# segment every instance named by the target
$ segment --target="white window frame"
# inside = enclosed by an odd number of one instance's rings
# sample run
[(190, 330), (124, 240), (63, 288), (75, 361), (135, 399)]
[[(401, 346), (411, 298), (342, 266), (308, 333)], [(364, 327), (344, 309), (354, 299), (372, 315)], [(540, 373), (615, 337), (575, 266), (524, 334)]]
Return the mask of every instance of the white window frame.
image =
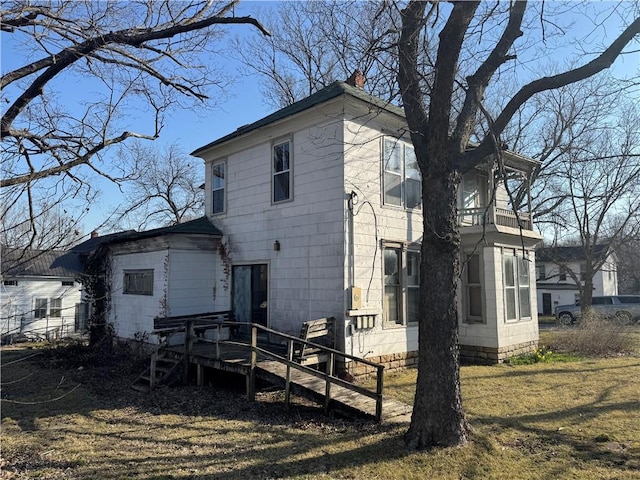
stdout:
[[(34, 304), (33, 317), (36, 319), (42, 319), (47, 317), (48, 311), (48, 299), (46, 298), (36, 297), (34, 300)], [(44, 306), (41, 305), (44, 303)]]
[[(531, 278), (530, 269), (528, 256), (524, 256), (512, 250), (503, 250), (502, 261), (503, 284), (504, 304), (504, 316), (505, 322), (527, 321), (532, 319)], [(510, 316), (508, 301), (509, 292), (513, 292), (514, 306), (514, 314)], [(507, 265), (507, 259), (511, 259), (511, 271)], [(509, 284), (508, 278), (512, 279), (512, 285)]]
[(129, 269), (123, 271), (123, 283), (122, 292), (126, 295), (137, 295), (152, 296), (154, 287), (154, 269)]
[[(484, 274), (482, 256), (478, 252), (466, 254), (464, 268), (464, 283), (465, 301), (463, 322), (471, 324), (486, 324), (485, 303), (484, 297), (483, 274)], [(480, 293), (480, 315), (472, 315), (471, 309), (472, 305), (471, 289), (479, 289)], [(471, 263), (477, 260), (478, 277), (477, 280), (470, 277), (472, 273)]]
[[(410, 293), (418, 292), (418, 299), (420, 288), (420, 245), (410, 244), (403, 242), (383, 241), (382, 256), (382, 277), (383, 305), (385, 324), (392, 327), (411, 326), (417, 325), (418, 319), (410, 320)], [(398, 283), (390, 284), (388, 283), (385, 258), (385, 251), (395, 251), (398, 257)], [(397, 314), (392, 320), (389, 310), (389, 305), (387, 301), (387, 287), (394, 287), (396, 290), (396, 302)], [(409, 257), (413, 255), (417, 256), (417, 272), (413, 272)]]
[[(415, 159), (415, 151), (412, 145), (397, 138), (388, 136), (383, 136), (381, 141), (382, 187), (382, 202), (384, 206), (406, 209), (406, 210), (421, 209), (422, 205), (422, 197), (421, 193), (422, 183), (418, 167), (416, 162), (414, 169), (408, 169), (408, 159), (407, 152), (412, 151)], [(387, 188), (391, 182), (391, 178), (395, 178), (399, 185), (400, 190), (399, 203), (391, 202), (391, 198), (387, 196)], [(420, 192), (418, 201), (413, 205), (408, 205), (408, 185), (412, 182), (417, 182), (418, 187)], [(387, 161), (392, 157), (387, 152), (398, 152), (398, 169), (388, 168), (392, 162)], [(413, 174), (408, 171), (413, 171)]]
[[(212, 215), (218, 215), (226, 213), (226, 207), (227, 201), (226, 196), (227, 190), (226, 186), (227, 170), (226, 160), (216, 161), (211, 165), (211, 190), (212, 194), (211, 201), (211, 211)], [(217, 211), (216, 210), (215, 193), (222, 191), (222, 209)], [(216, 183), (217, 176), (216, 175), (216, 168), (222, 166), (222, 185)]]
[(53, 318), (62, 318), (62, 312), (63, 308), (62, 303), (62, 296), (57, 298), (49, 298), (49, 316)]
[[(282, 138), (272, 143), (271, 148), (271, 200), (272, 204), (278, 204), (291, 201), (293, 200), (293, 142), (291, 138)], [(288, 165), (280, 170), (276, 171), (276, 155), (275, 157), (276, 148), (286, 144), (288, 147)], [(284, 175), (288, 175), (288, 195), (286, 198), (276, 199), (276, 178)]]

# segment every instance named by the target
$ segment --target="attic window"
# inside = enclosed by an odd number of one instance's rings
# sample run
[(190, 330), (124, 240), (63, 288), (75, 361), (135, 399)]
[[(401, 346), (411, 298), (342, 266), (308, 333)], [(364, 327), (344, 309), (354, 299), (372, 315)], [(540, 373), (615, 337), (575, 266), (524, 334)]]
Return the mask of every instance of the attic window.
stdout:
[(16, 280), (4, 280), (3, 284), (5, 285), (3, 286), (16, 286), (18, 285), (18, 281)]

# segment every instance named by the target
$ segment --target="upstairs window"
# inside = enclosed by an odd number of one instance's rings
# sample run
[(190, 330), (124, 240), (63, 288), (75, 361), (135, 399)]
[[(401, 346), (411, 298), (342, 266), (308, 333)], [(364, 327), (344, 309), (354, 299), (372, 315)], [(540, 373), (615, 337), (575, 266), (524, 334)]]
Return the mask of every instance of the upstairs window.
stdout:
[(212, 169), (212, 214), (217, 214), (225, 212), (225, 189), (226, 183), (225, 176), (226, 164), (223, 162), (213, 164)]
[(421, 207), (421, 178), (414, 150), (412, 146), (392, 137), (385, 137), (383, 141), (383, 167), (384, 173), (383, 180), (384, 204), (411, 209)]
[(124, 270), (123, 289), (123, 294), (140, 295), (153, 295), (153, 269), (147, 270)]
[(62, 298), (53, 298), (51, 299), (50, 300), (50, 317), (55, 317), (59, 318), (63, 315), (61, 315), (62, 309)]
[(48, 302), (47, 298), (36, 298), (34, 308), (34, 318), (39, 319), (46, 318), (47, 314), (47, 310)]
[(18, 285), (18, 281), (16, 280), (4, 280), (3, 282), (4, 286), (16, 286)]
[(545, 280), (546, 278), (546, 266), (543, 264), (541, 264), (537, 266), (537, 279), (540, 280)]
[(61, 280), (61, 285), (64, 286), (71, 286), (71, 287), (75, 286), (75, 282), (73, 280), (69, 281), (67, 281), (63, 280), (62, 282)]
[(275, 143), (272, 148), (272, 167), (273, 175), (272, 198), (274, 203), (290, 200), (292, 196), (291, 156), (291, 142), (288, 140), (279, 143)]
[(567, 279), (567, 268), (564, 266), (560, 266), (559, 269), (559, 281), (566, 281)]

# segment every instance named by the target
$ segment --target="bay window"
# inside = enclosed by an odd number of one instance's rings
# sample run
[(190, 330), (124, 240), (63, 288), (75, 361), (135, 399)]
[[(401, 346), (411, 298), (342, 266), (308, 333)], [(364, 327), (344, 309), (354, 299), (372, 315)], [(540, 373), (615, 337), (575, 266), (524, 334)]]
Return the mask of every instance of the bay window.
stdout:
[(518, 320), (531, 318), (530, 282), (529, 277), (529, 259), (505, 252), (503, 256), (503, 273), (505, 304), (505, 320)]

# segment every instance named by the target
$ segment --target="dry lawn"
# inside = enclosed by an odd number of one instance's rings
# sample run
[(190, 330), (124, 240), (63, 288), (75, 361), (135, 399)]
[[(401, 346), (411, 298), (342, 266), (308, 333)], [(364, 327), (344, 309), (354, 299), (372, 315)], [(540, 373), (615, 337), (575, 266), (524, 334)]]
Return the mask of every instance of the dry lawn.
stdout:
[[(210, 387), (182, 387), (159, 391), (149, 396), (128, 389), (138, 367), (122, 363), (89, 366), (79, 370), (68, 365), (52, 367), (43, 354), (15, 363), (10, 363), (39, 351), (22, 348), (2, 349), (2, 478), (39, 479), (312, 479), (630, 479), (640, 478), (640, 356), (633, 356), (520, 366), (462, 367), (464, 404), (473, 429), (473, 439), (466, 447), (407, 453), (402, 443), (406, 425), (377, 425), (371, 422), (322, 417), (318, 408), (299, 399), (289, 412), (284, 409), (281, 392), (262, 392), (255, 404), (244, 401), (240, 383), (233, 388), (221, 388), (229, 379), (215, 381)], [(415, 382), (415, 370), (386, 377), (387, 392), (411, 403)]]

